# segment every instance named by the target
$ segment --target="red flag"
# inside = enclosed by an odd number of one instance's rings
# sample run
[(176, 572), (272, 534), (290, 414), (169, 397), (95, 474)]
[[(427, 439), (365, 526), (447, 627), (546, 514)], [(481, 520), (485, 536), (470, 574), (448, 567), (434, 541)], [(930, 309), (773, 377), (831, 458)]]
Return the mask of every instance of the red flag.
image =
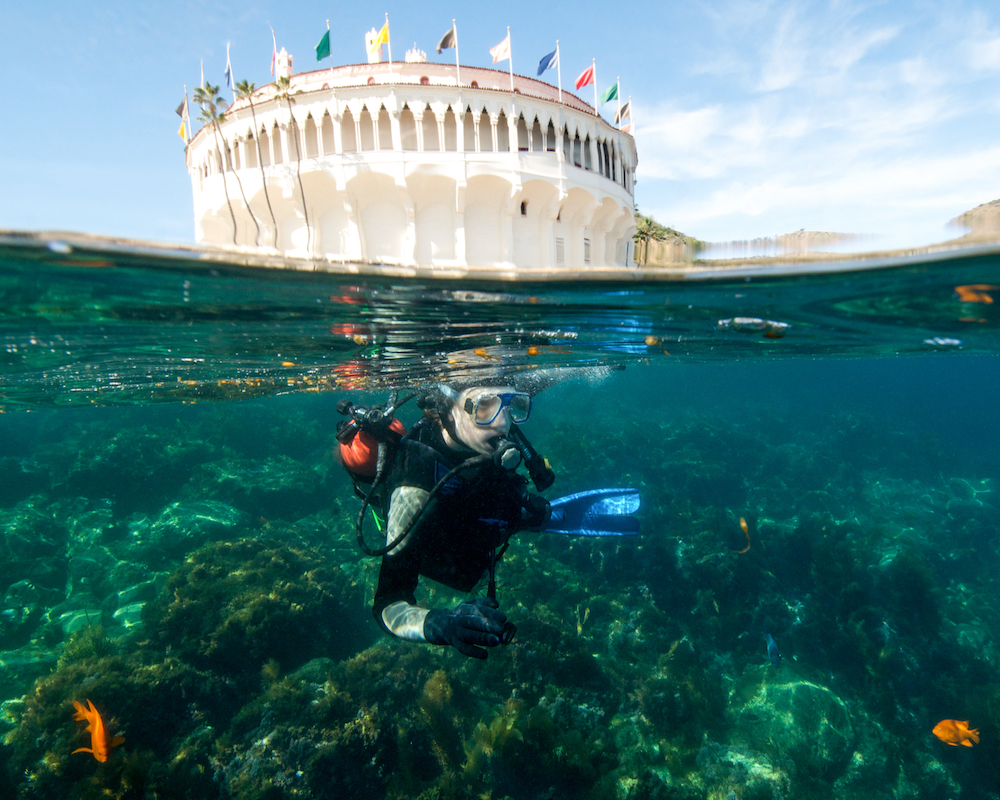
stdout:
[(595, 66), (591, 64), (577, 79), (575, 85), (577, 89), (579, 89), (586, 85), (594, 83)]
[(273, 42), (272, 57), (270, 67), (270, 73), (273, 78), (275, 73), (276, 57), (277, 56), (276, 49), (276, 39), (272, 28), (272, 38)]

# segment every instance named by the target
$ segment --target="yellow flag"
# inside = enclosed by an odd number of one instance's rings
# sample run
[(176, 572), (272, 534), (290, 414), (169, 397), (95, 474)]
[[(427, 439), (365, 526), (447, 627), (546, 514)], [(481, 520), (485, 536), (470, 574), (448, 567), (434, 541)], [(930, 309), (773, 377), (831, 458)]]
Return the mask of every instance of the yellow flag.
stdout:
[(389, 43), (389, 24), (387, 19), (386, 21), (376, 37), (372, 41), (368, 51), (373, 55), (383, 43)]
[(178, 135), (187, 143), (186, 121), (182, 121), (180, 126), (178, 130)]

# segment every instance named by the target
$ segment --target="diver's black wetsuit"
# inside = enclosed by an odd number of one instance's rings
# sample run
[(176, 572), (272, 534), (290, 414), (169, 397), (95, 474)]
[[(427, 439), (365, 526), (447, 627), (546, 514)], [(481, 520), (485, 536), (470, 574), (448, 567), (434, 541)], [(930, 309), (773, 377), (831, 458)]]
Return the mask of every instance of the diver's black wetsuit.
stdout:
[[(383, 556), (372, 612), (385, 629), (396, 636), (421, 641), (424, 609), (416, 607), (415, 593), (420, 574), (463, 592), (470, 592), (489, 571), (494, 557), (516, 531), (541, 525), (546, 518), (525, 511), (525, 503), (534, 508), (527, 489), (527, 479), (491, 461), (454, 475), (436, 494), (418, 526), (391, 553)], [(448, 448), (435, 424), (422, 419), (403, 440), (388, 479), (390, 498), (387, 543), (397, 538), (437, 482), (451, 469), (475, 454), (470, 451), (460, 453)]]

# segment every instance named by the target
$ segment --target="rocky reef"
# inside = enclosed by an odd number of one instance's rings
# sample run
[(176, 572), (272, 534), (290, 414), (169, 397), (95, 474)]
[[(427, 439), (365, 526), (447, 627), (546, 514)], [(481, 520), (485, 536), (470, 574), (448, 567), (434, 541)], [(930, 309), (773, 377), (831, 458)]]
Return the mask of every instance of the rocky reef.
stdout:
[[(3, 415), (0, 434), (10, 454), (0, 460), (0, 798), (364, 798), (663, 800), (998, 798), (1000, 704), (998, 591), (1000, 496), (994, 479), (933, 442), (856, 414), (843, 414), (819, 428), (775, 414), (743, 424), (693, 413), (654, 424), (622, 412), (613, 431), (562, 417), (530, 434), (558, 472), (557, 494), (606, 485), (635, 485), (643, 492), (642, 536), (603, 541), (531, 534), (518, 536), (499, 569), (499, 602), (519, 628), (516, 639), (479, 662), (442, 648), (392, 641), (379, 632), (368, 608), (377, 563), (360, 559), (352, 540), (357, 501), (330, 459), (332, 399), (312, 398), (196, 408)], [(74, 749), (91, 746), (72, 704), (90, 699), (112, 735), (126, 739), (103, 763)], [(949, 747), (929, 733), (941, 718), (969, 719), (983, 734), (975, 748)], [(455, 604), (455, 594), (429, 584), (422, 599), (430, 605)], [(783, 657), (776, 668), (766, 658), (766, 634), (778, 641)]]

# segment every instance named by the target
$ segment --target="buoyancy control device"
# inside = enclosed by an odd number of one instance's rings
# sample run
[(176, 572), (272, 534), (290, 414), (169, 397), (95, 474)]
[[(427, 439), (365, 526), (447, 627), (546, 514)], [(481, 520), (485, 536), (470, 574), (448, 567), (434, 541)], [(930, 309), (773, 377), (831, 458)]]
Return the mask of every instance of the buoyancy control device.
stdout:
[(352, 479), (355, 493), (363, 501), (355, 524), (358, 547), (369, 556), (382, 556), (394, 549), (419, 522), (426, 508), (442, 486), (458, 473), (479, 467), (491, 460), (507, 465), (513, 457), (523, 462), (538, 492), (551, 487), (555, 477), (546, 459), (540, 456), (517, 426), (512, 424), (506, 440), (495, 453), (466, 459), (443, 476), (431, 490), (423, 508), (394, 540), (382, 547), (370, 548), (364, 540), (363, 525), (366, 512), (370, 506), (380, 527), (387, 514), (389, 499), (384, 492), (384, 482), (406, 432), (405, 425), (394, 417), (397, 410), (419, 393), (414, 392), (397, 401), (397, 393), (393, 392), (388, 402), (381, 406), (359, 407), (349, 400), (341, 400), (337, 405), (338, 412), (347, 418), (337, 423), (337, 456)]

